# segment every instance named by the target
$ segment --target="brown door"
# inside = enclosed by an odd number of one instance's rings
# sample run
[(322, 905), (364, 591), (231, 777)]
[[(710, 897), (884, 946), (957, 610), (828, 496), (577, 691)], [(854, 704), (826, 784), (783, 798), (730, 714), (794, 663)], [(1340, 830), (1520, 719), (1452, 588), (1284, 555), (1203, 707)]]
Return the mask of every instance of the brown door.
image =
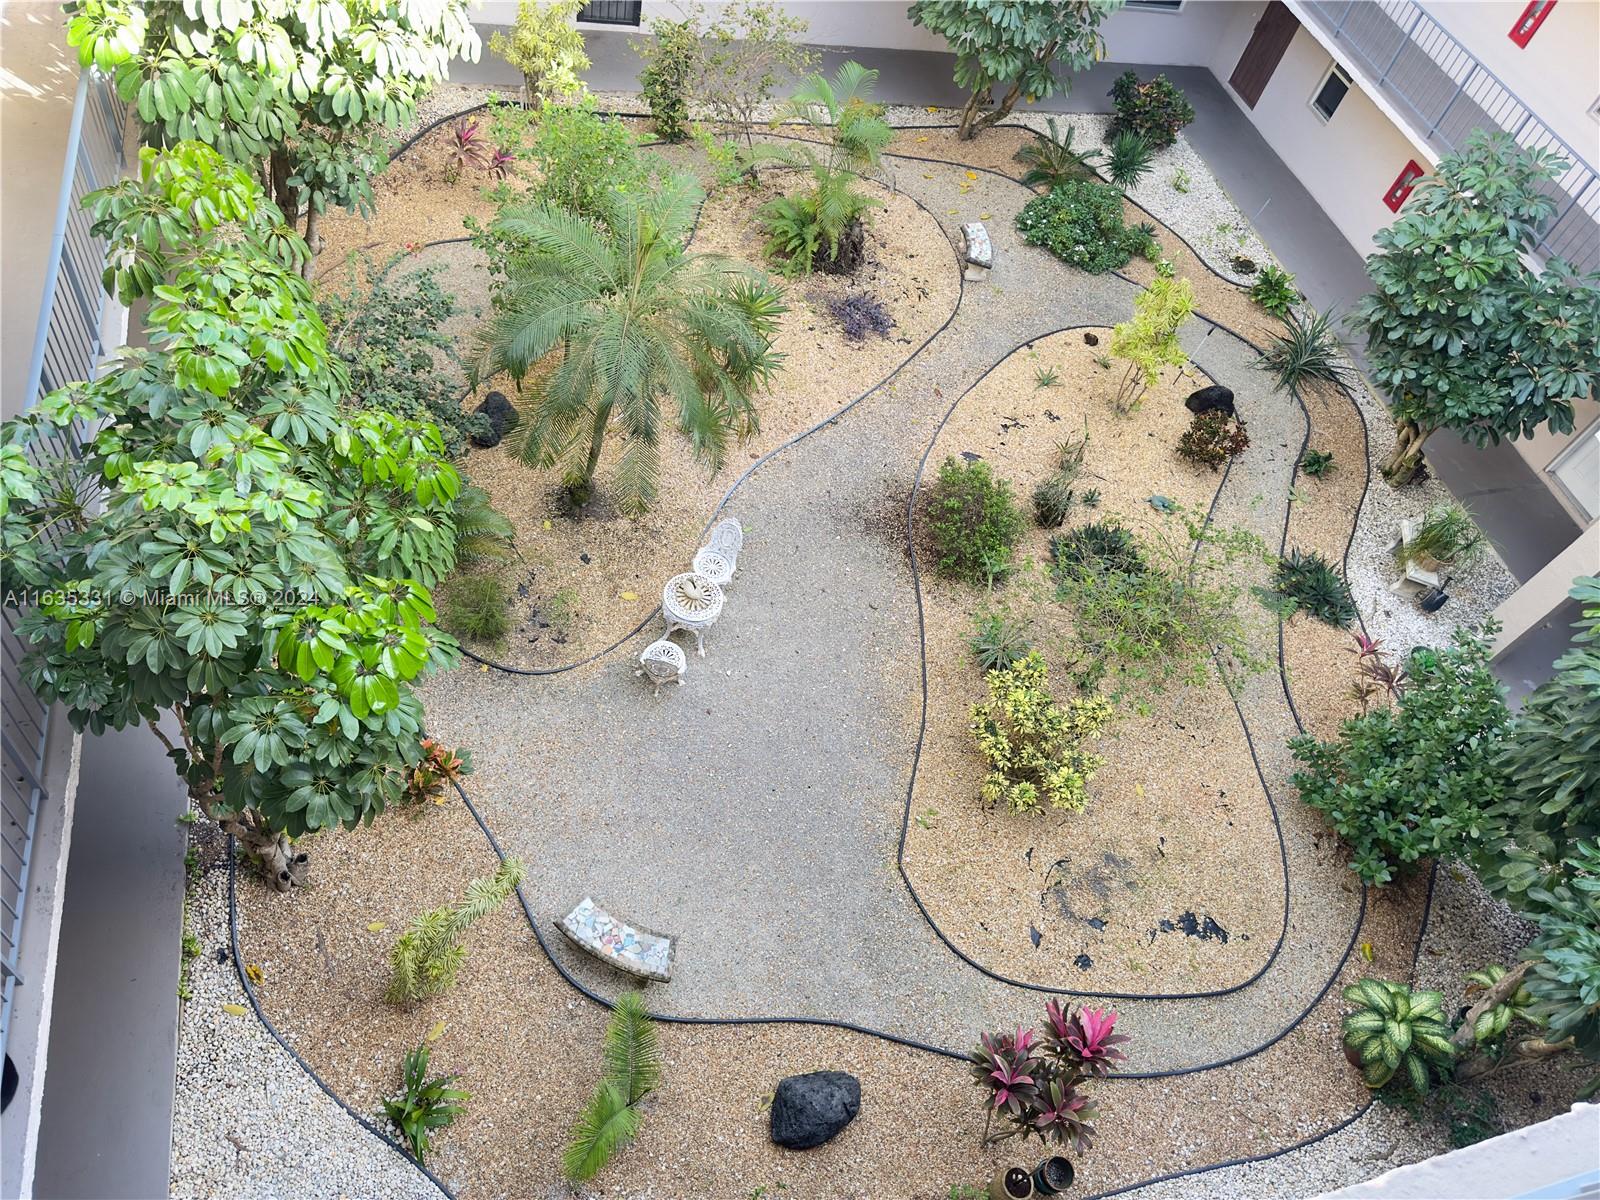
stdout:
[(1272, 0), (1256, 25), (1251, 38), (1230, 78), (1230, 84), (1249, 108), (1254, 108), (1272, 75), (1300, 26), (1294, 14), (1279, 0)]

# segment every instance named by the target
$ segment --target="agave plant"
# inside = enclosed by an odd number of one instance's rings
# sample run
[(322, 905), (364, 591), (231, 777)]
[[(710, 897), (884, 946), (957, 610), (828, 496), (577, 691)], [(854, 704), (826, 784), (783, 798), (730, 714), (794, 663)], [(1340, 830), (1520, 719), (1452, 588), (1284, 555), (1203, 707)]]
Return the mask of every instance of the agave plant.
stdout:
[(1053, 116), (1047, 119), (1048, 133), (1034, 131), (1033, 142), (1021, 148), (1016, 155), (1017, 160), (1029, 168), (1022, 178), (1024, 185), (1054, 187), (1069, 179), (1091, 179), (1095, 177), (1094, 161), (1099, 155), (1095, 149), (1078, 150), (1073, 146), (1074, 126), (1067, 126), (1063, 136)]
[(1404, 1086), (1421, 1095), (1428, 1092), (1436, 1076), (1448, 1073), (1454, 1059), (1450, 1028), (1443, 1019), (1443, 995), (1436, 991), (1412, 991), (1407, 985), (1374, 979), (1364, 979), (1342, 990), (1345, 999), (1358, 1006), (1343, 1021), (1343, 1042), (1347, 1059), (1360, 1069), (1364, 1083), (1372, 1090), (1382, 1089), (1398, 1078)]
[(984, 613), (975, 618), (975, 633), (969, 641), (969, 648), (979, 668), (984, 671), (1006, 670), (1027, 656), (1030, 648), (1026, 632), (1018, 622), (999, 613)]

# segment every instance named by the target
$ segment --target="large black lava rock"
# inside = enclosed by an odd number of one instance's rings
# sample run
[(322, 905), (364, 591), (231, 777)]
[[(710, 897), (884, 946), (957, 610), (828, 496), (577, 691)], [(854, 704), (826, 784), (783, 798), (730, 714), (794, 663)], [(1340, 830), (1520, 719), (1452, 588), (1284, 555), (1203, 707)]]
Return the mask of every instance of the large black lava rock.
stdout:
[(502, 438), (516, 424), (516, 411), (504, 394), (498, 391), (491, 391), (474, 411), (474, 415), (484, 417), (487, 428), (487, 433), (481, 428), (470, 436), (473, 444), (481, 448), (491, 448), (499, 444)]
[(1197, 415), (1212, 411), (1222, 411), (1230, 418), (1237, 419), (1234, 403), (1234, 394), (1227, 386), (1213, 385), (1195, 391), (1188, 396), (1184, 406), (1191, 412)]
[(771, 1108), (771, 1140), (778, 1145), (793, 1149), (807, 1149), (819, 1146), (831, 1140), (855, 1118), (860, 1108), (860, 1085), (858, 1079), (849, 1073), (838, 1071), (821, 1071), (785, 1078), (778, 1085)]

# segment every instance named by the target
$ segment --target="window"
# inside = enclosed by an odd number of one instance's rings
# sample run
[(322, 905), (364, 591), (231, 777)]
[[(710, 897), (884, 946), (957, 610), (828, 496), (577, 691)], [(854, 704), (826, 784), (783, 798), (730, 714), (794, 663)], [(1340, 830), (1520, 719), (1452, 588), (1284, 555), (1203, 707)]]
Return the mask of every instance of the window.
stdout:
[(642, 2), (629, 2), (629, 0), (592, 0), (583, 6), (576, 16), (578, 22), (636, 27), (640, 26)]
[(1311, 100), (1311, 105), (1324, 121), (1331, 119), (1351, 87), (1351, 77), (1338, 63), (1331, 63), (1329, 70)]
[(1415, 160), (1408, 162), (1384, 197), (1384, 203), (1391, 211), (1399, 212), (1405, 201), (1411, 193), (1415, 184), (1426, 172)]
[(1597, 98), (1595, 102), (1589, 107), (1588, 112), (1591, 117), (1597, 121), (1600, 121), (1600, 98)]
[(1508, 34), (1511, 40), (1519, 46), (1526, 47), (1540, 26), (1555, 6), (1556, 0), (1531, 0)]
[(1561, 488), (1578, 508), (1592, 519), (1600, 515), (1600, 422), (1596, 422), (1581, 434), (1552, 461), (1547, 469), (1555, 478)]

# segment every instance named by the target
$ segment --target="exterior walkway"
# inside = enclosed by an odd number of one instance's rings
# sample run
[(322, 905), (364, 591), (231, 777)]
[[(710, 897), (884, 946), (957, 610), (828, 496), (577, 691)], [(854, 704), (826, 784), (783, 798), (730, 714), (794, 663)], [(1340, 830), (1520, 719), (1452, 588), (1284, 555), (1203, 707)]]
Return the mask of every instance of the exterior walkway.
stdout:
[[(1109, 88), (1117, 75), (1133, 66), (1142, 72), (1162, 71), (1185, 91), (1198, 115), (1184, 133), (1276, 256), (1296, 276), (1298, 285), (1319, 309), (1348, 312), (1369, 287), (1363, 260), (1225, 91), (1224, 85), (1207, 69), (1106, 62), (1074, 77), (1071, 91), (1034, 105), (1036, 112), (1109, 112)], [(1426, 448), (1429, 467), (1472, 512), (1516, 579), (1524, 582), (1574, 541), (1580, 528), (1520, 455), (1508, 444), (1479, 449), (1448, 433), (1431, 438)], [(824, 72), (851, 58), (881, 70), (876, 97), (888, 104), (960, 106), (967, 95), (952, 82), (953, 55), (926, 51), (820, 47)], [(594, 64), (585, 79), (594, 90), (637, 91), (639, 60), (629, 46), (639, 33), (585, 29), (585, 43)], [(462, 65), (451, 74), (455, 82), (516, 87), (521, 81), (514, 70), (486, 53), (481, 63)], [(1352, 355), (1365, 366), (1360, 345), (1351, 345)], [(484, 26), (485, 43), (493, 27)]]

